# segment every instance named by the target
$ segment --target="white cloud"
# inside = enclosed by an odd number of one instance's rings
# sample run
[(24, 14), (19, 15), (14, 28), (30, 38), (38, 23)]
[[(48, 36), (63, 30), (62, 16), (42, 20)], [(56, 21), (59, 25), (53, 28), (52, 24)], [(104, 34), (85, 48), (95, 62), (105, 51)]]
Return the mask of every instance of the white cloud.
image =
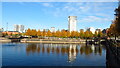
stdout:
[(52, 7), (54, 6), (50, 3), (42, 3), (43, 6), (48, 7)]
[(103, 18), (95, 16), (88, 16), (84, 18), (83, 18), (77, 22), (79, 23), (88, 22), (86, 23), (97, 22), (102, 22), (100, 23), (105, 22), (110, 20), (107, 18)]
[[(100, 2), (102, 3), (87, 2), (80, 2), (74, 3), (76, 2), (71, 3), (73, 2), (67, 2), (69, 3), (64, 3), (66, 4), (59, 6), (61, 7), (56, 7), (59, 8), (59, 11), (55, 9), (54, 12), (56, 15), (62, 15), (62, 13), (66, 13), (68, 15), (82, 15), (86, 16), (84, 15), (88, 16), (92, 15), (92, 16), (96, 15), (99, 16), (106, 17), (110, 18), (112, 12), (113, 13), (115, 8), (114, 6), (116, 6), (111, 3), (104, 3)], [(113, 11), (109, 11), (109, 10), (113, 10)], [(58, 13), (60, 14), (57, 14)], [(109, 14), (106, 14), (107, 13)]]

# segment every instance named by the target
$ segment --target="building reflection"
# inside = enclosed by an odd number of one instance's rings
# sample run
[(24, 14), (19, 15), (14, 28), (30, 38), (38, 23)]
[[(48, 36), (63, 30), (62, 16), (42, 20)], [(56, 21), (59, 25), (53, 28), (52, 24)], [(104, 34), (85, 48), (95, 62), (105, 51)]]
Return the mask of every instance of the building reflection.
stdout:
[(102, 45), (92, 45), (78, 44), (29, 44), (27, 45), (26, 46), (26, 52), (28, 56), (33, 53), (37, 53), (40, 54), (40, 53), (45, 54), (45, 53), (49, 55), (50, 53), (53, 54), (65, 56), (66, 54), (68, 57), (68, 62), (72, 62), (76, 60), (76, 56), (79, 55), (83, 55), (87, 56), (92, 54), (96, 55), (100, 55), (101, 57), (102, 53)]
[(70, 44), (68, 54), (68, 62), (71, 62), (75, 60), (76, 58), (76, 49), (77, 49), (75, 44)]

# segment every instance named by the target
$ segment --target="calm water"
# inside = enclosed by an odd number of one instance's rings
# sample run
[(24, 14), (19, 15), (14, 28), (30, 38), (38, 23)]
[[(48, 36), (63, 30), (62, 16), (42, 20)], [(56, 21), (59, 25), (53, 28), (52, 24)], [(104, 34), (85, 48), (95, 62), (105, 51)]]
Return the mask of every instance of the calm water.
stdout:
[(2, 44), (2, 65), (5, 66), (106, 66), (106, 50), (104, 46), (102, 45), (93, 45), (77, 44), (49, 44), (33, 43), (35, 44), (31, 43), (6, 43)]

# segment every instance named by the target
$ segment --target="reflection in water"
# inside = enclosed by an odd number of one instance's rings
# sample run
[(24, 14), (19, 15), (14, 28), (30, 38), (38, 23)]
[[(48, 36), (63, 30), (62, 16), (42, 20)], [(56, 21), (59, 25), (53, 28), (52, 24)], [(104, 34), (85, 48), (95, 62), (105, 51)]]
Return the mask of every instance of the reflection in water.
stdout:
[(74, 45), (70, 44), (69, 49), (68, 57), (68, 61), (71, 62), (75, 60), (76, 58), (76, 45)]
[(49, 53), (60, 55), (60, 53), (63, 57), (66, 53), (68, 56), (68, 62), (72, 62), (77, 58), (75, 57), (79, 54), (88, 56), (89, 55), (93, 54), (97, 55), (97, 54), (101, 56), (102, 54), (102, 45), (89, 45), (79, 44), (81, 45), (77, 44), (28, 44), (26, 47), (26, 52), (28, 56), (32, 53), (37, 53), (35, 52), (40, 53), (45, 54), (43, 53), (51, 54)]
[(110, 45), (106, 46), (106, 67), (109, 68), (120, 68), (120, 47), (114, 47), (113, 45), (109, 44)]

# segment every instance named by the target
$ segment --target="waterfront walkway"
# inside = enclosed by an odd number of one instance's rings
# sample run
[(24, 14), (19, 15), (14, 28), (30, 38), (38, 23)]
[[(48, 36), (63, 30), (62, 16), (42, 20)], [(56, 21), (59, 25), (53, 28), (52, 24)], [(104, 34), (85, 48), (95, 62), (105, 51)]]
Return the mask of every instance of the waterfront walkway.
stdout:
[(88, 40), (84, 39), (73, 39), (75, 38), (65, 39), (67, 38), (60, 39), (56, 38), (58, 39), (21, 39), (21, 42), (26, 43), (99, 43), (106, 40), (102, 39), (100, 41), (96, 41), (92, 39), (86, 39)]
[(0, 37), (0, 43), (4, 43), (11, 42), (11, 40), (3, 37)]

